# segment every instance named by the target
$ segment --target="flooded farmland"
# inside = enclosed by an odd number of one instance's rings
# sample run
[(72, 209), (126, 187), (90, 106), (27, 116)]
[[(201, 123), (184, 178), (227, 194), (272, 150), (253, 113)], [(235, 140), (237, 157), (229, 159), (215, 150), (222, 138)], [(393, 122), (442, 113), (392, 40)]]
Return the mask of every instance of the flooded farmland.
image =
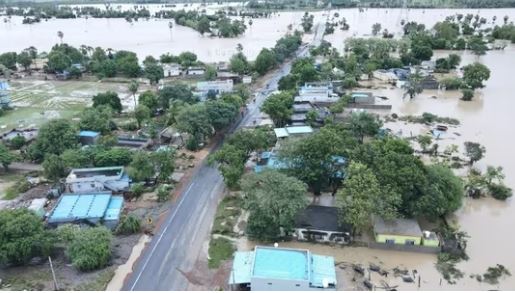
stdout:
[[(58, 42), (57, 31), (63, 31), (65, 42), (75, 46), (86, 45), (134, 51), (141, 57), (148, 55), (158, 56), (164, 52), (179, 53), (187, 50), (195, 52), (201, 60), (208, 62), (226, 60), (235, 52), (237, 43), (243, 44), (244, 53), (253, 60), (262, 47), (272, 47), (277, 39), (286, 33), (288, 24), (292, 23), (297, 27), (304, 12), (281, 12), (268, 19), (255, 19), (242, 37), (229, 39), (209, 38), (189, 28), (175, 25), (169, 30), (168, 20), (142, 20), (131, 24), (122, 19), (96, 19), (52, 20), (32, 25), (21, 25), (21, 18), (15, 17), (8, 23), (0, 22), (0, 39), (9, 41), (0, 41), (0, 52), (19, 51), (30, 46), (35, 46), (41, 51), (48, 51), (52, 45)], [(459, 136), (454, 143), (460, 144), (464, 141), (481, 142), (487, 149), (485, 158), (477, 164), (483, 168), (487, 165), (502, 166), (506, 175), (505, 183), (515, 190), (515, 159), (511, 153), (515, 146), (512, 127), (515, 123), (515, 85), (513, 74), (515, 67), (515, 48), (512, 44), (503, 51), (491, 51), (479, 58), (466, 52), (460, 52), (463, 65), (477, 60), (491, 68), (491, 77), (486, 83), (486, 87), (477, 91), (473, 102), (460, 101), (458, 92), (425, 91), (412, 100), (402, 98), (402, 89), (374, 89), (375, 94), (388, 97), (393, 107), (391, 112), (401, 115), (419, 115), (425, 112), (460, 119)], [(476, 200), (466, 199), (462, 208), (456, 213), (455, 218), (461, 228), (470, 235), (467, 250), (470, 260), (459, 263), (458, 268), (466, 274), (456, 285), (449, 285), (445, 281), (440, 285), (440, 275), (435, 268), (436, 259), (435, 255), (394, 252), (361, 248), (335, 248), (327, 246), (298, 243), (286, 243), (280, 245), (309, 248), (315, 252), (334, 255), (337, 261), (382, 263), (386, 268), (404, 267), (418, 270), (422, 280), (420, 289), (427, 290), (445, 289), (452, 290), (477, 289), (515, 289), (515, 276), (500, 281), (500, 285), (489, 285), (468, 277), (473, 274), (483, 274), (488, 267), (503, 264), (515, 275), (515, 256), (513, 252), (515, 237), (511, 226), (515, 221), (515, 205), (512, 198), (503, 203), (489, 198)], [(345, 17), (350, 26), (348, 31), (336, 30), (334, 34), (324, 37), (341, 51), (345, 38), (370, 34), (372, 23), (379, 22), (392, 33), (399, 34), (401, 30), (400, 19), (414, 20), (425, 24), (429, 27), (446, 16), (458, 13), (477, 13), (486, 18), (491, 26), (492, 17), (496, 15), (499, 23), (504, 15), (508, 15), (511, 21), (515, 19), (515, 9), (450, 10), (446, 9), (419, 10), (381, 9), (368, 9), (362, 14), (356, 9), (338, 10), (340, 17)], [(416, 285), (392, 281), (403, 289), (416, 289)], [(317, 20), (326, 18), (322, 12), (315, 12)], [(437, 52), (444, 55), (449, 52)]]

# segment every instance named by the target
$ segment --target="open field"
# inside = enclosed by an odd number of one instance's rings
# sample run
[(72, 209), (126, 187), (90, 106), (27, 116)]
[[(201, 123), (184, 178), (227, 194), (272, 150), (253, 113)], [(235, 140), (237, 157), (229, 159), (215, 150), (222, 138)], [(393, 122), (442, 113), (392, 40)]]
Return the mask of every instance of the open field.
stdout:
[(128, 106), (133, 100), (128, 92), (126, 84), (120, 83), (110, 83), (79, 81), (52, 81), (30, 80), (15, 80), (10, 82), (12, 103), (11, 104), (14, 109), (5, 113), (0, 119), (0, 129), (7, 129), (19, 127), (39, 126), (50, 119), (59, 118), (71, 119), (77, 116), (80, 111), (92, 103), (91, 97), (99, 92), (112, 91), (117, 92), (121, 99), (124, 106)]

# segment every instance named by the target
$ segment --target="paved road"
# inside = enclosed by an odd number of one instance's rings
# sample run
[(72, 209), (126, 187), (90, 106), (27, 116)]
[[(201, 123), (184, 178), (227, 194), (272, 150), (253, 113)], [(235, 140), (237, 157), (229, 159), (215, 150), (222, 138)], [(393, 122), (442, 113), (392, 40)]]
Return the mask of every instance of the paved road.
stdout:
[[(209, 234), (211, 225), (215, 215), (218, 202), (223, 193), (224, 185), (222, 177), (216, 169), (203, 163), (192, 177), (190, 183), (181, 194), (178, 201), (174, 203), (155, 236), (140, 257), (134, 268), (134, 271), (126, 281), (123, 290), (146, 290), (150, 291), (163, 290), (186, 290), (189, 283), (183, 273), (191, 271), (198, 256), (202, 249), (207, 249), (203, 245)], [(255, 102), (248, 106), (248, 110), (236, 128), (250, 125), (260, 116), (259, 107), (269, 94), (277, 89), (278, 80), (290, 71), (291, 61), (284, 64), (273, 74), (268, 83), (268, 87), (260, 90)], [(325, 28), (325, 24), (317, 24), (313, 44), (320, 44)], [(299, 49), (297, 56), (302, 57), (309, 54), (309, 47), (305, 46)]]

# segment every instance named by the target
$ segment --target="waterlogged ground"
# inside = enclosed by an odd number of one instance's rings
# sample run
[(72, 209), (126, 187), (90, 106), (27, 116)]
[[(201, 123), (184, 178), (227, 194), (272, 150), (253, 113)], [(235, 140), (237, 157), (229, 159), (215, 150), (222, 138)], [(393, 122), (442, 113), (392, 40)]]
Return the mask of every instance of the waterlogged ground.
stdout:
[(111, 91), (117, 92), (125, 107), (132, 107), (133, 99), (128, 92), (127, 84), (117, 83), (109, 83), (78, 81), (51, 81), (29, 80), (13, 80), (10, 82), (11, 90), (11, 97), (13, 110), (5, 112), (0, 119), (0, 132), (6, 129), (29, 127), (36, 127), (51, 119), (60, 118), (65, 118), (70, 119), (77, 116), (84, 108), (92, 104), (92, 96), (100, 92)]

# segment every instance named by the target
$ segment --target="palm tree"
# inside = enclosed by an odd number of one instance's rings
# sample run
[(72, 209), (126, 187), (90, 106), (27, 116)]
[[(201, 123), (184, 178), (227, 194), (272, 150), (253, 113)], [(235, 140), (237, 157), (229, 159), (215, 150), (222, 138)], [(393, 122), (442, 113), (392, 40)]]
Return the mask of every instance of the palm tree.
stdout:
[(406, 91), (404, 95), (404, 97), (407, 93), (410, 97), (410, 99), (413, 99), (417, 94), (421, 93), (423, 89), (421, 85), (422, 77), (420, 73), (420, 69), (418, 67), (415, 72), (410, 74), (407, 81), (406, 82), (403, 86), (403, 87)]
[(64, 34), (62, 31), (58, 31), (57, 34), (57, 35), (59, 38), (62, 45)]
[(128, 87), (129, 91), (132, 93), (134, 101), (134, 106), (136, 109), (136, 98), (135, 94), (137, 93), (139, 86), (138, 82), (135, 80), (131, 80), (131, 81)]

